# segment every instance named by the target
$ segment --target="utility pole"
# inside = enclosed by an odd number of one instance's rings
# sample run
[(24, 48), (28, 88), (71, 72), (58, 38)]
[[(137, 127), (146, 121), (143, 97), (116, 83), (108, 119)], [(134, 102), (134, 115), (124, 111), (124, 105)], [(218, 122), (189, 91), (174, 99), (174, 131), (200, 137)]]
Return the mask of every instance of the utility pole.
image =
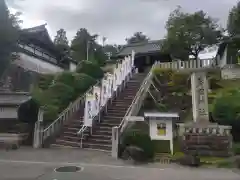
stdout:
[(87, 44), (86, 55), (86, 59), (88, 62), (89, 56), (89, 40), (87, 40)]
[(105, 46), (105, 42), (107, 38), (103, 36), (102, 41), (102, 46), (104, 47)]

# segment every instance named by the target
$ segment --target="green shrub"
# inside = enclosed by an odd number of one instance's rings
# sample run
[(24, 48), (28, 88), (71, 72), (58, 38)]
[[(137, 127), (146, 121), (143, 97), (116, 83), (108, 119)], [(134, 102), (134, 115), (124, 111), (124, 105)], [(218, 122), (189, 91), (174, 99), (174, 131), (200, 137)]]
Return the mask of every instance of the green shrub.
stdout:
[(152, 159), (154, 156), (154, 145), (151, 139), (150, 138), (149, 134), (140, 132), (138, 131), (129, 131), (131, 132), (127, 132), (123, 138), (123, 142), (122, 143), (123, 147), (132, 146), (136, 146), (140, 148), (144, 151), (144, 155), (146, 159)]
[(63, 72), (57, 75), (55, 79), (55, 82), (58, 83), (62, 83), (64, 84), (72, 87), (74, 85), (75, 81), (74, 73), (72, 72), (66, 71), (64, 72)]
[(75, 73), (74, 75), (75, 81), (73, 86), (74, 88), (75, 94), (77, 94), (77, 95), (85, 93), (89, 88), (95, 84), (96, 84), (97, 81), (93, 78), (90, 76), (86, 74), (80, 73)]
[(49, 104), (46, 104), (43, 109), (44, 109), (44, 118), (43, 116), (44, 120), (44, 124), (46, 124), (50, 123), (57, 118), (57, 117), (59, 113), (59, 108), (57, 106)]
[(43, 74), (42, 76), (41, 74), (38, 82), (38, 87), (43, 90), (45, 90), (49, 88), (49, 87), (52, 83), (54, 79), (54, 74)]
[(233, 150), (235, 155), (240, 155), (240, 143), (234, 143), (233, 146)]
[(49, 87), (50, 88), (46, 91), (46, 95), (49, 99), (49, 103), (48, 104), (54, 105), (58, 107), (60, 111), (67, 107), (68, 104), (73, 100), (74, 100), (73, 96), (74, 92), (74, 89), (71, 87), (62, 83), (57, 83), (53, 85)]
[(86, 92), (90, 87), (96, 83), (96, 80), (90, 76), (87, 75), (82, 73), (81, 74), (77, 73), (69, 72), (64, 72), (62, 73), (56, 77), (56, 82), (58, 83), (62, 83), (69, 86), (73, 88), (74, 92), (72, 95), (74, 100), (76, 98), (78, 97), (78, 96)]
[(239, 105), (240, 97), (240, 93), (238, 89), (230, 89), (220, 93), (216, 98), (213, 103), (212, 114), (213, 119), (222, 125), (227, 125), (232, 126), (232, 128), (231, 132), (233, 136), (234, 141), (240, 141), (240, 103)]
[(88, 75), (94, 78), (95, 79), (99, 79), (103, 78), (104, 74), (103, 70), (96, 64), (93, 63), (88, 61), (82, 61), (77, 67), (76, 72), (79, 73), (83, 73)]

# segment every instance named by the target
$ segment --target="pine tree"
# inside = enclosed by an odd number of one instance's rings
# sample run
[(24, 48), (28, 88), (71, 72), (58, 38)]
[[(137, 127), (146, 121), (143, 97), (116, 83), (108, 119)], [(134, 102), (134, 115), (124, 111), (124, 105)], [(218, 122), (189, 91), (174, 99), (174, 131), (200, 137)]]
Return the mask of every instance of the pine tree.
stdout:
[(68, 40), (66, 35), (66, 31), (63, 29), (61, 29), (57, 31), (57, 35), (55, 36), (54, 43), (56, 45), (63, 45), (68, 46)]
[(18, 36), (18, 19), (16, 15), (12, 15), (10, 14), (6, 5), (5, 0), (1, 0), (0, 3), (0, 77), (2, 76), (5, 70), (8, 66), (10, 63), (12, 59), (12, 53), (15, 52), (16, 52), (16, 48)]
[(229, 13), (227, 25), (227, 29), (229, 33), (231, 36), (240, 35), (240, 2), (238, 2), (237, 5), (232, 8)]

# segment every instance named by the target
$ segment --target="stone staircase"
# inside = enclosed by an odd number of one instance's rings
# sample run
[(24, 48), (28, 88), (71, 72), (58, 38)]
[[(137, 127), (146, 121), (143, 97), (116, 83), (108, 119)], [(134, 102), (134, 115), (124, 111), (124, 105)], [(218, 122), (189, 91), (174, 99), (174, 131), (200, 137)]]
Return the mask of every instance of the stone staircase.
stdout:
[[(90, 129), (84, 132), (84, 137), (82, 145), (83, 148), (87, 148), (91, 149), (109, 151), (111, 150), (112, 127), (117, 126), (120, 124), (127, 111), (133, 100), (137, 92), (140, 87), (142, 82), (146, 75), (147, 74), (138, 73), (140, 74), (134, 74), (130, 81), (127, 82), (124, 90), (118, 94), (118, 95), (112, 102), (108, 104), (106, 112), (101, 116), (100, 121), (95, 123), (92, 129), (92, 133), (90, 135)], [(77, 133), (83, 125), (83, 109), (80, 113), (79, 111), (76, 116), (69, 123), (64, 126), (60, 135), (56, 140), (54, 144), (50, 145), (53, 147), (74, 147), (78, 148), (81, 147), (81, 138), (77, 134)]]

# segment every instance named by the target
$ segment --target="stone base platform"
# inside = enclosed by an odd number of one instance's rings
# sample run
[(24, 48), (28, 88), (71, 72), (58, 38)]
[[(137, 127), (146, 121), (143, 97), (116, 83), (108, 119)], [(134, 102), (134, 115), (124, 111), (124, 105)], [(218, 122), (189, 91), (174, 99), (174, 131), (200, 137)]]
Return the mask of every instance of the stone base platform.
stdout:
[(195, 123), (183, 124), (179, 124), (179, 132), (182, 151), (187, 154), (197, 154), (203, 156), (228, 157), (232, 155), (232, 137), (230, 132), (231, 128), (230, 126), (224, 126), (216, 124), (206, 122), (204, 123)]

